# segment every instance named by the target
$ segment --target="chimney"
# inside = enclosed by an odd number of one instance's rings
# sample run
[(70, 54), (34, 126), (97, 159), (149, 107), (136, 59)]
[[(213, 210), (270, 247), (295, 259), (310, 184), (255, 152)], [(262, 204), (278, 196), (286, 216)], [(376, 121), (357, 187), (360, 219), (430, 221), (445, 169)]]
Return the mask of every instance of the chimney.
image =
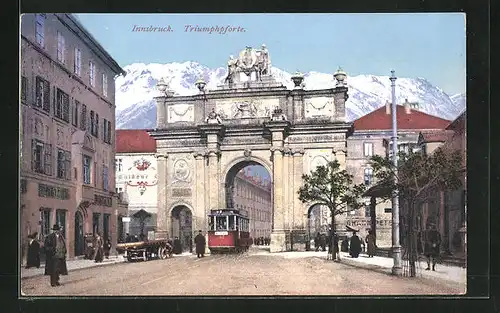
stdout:
[(386, 110), (386, 114), (388, 115), (391, 114), (391, 103), (388, 101), (387, 100), (385, 106)]
[(411, 113), (411, 109), (410, 104), (408, 101), (408, 99), (405, 99), (404, 108), (405, 110), (405, 114), (409, 114)]

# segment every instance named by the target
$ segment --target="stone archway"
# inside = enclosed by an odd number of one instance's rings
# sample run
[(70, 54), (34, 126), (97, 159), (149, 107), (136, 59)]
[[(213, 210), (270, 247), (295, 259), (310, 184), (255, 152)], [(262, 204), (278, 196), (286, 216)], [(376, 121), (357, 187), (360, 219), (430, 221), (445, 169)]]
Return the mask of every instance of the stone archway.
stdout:
[(187, 253), (187, 251), (192, 252), (193, 246), (192, 247), (193, 235), (193, 215), (191, 210), (188, 206), (180, 204), (182, 205), (177, 205), (172, 209), (170, 213), (171, 223), (171, 230), (172, 238), (177, 238), (181, 241), (182, 251)]
[(246, 213), (249, 218), (250, 226), (250, 236), (256, 240), (255, 243), (263, 245), (270, 239), (273, 228), (274, 213), (273, 210), (273, 185), (270, 171), (255, 158), (251, 158), (231, 162), (225, 172), (224, 179), (224, 202), (226, 208), (233, 208)]
[(174, 96), (168, 90), (155, 99), (157, 112), (156, 127), (148, 133), (157, 141), (158, 199), (158, 208), (157, 233), (159, 238), (171, 230), (169, 208), (180, 202), (189, 204), (197, 228), (206, 231), (208, 225), (207, 217), (210, 210), (234, 205), (226, 189), (232, 186), (231, 182), (226, 180), (229, 172), (235, 171), (241, 161), (256, 162), (268, 169), (272, 184), (272, 229), (270, 251), (277, 252), (291, 249), (291, 233), (305, 232), (307, 207), (298, 199), (297, 192), (302, 183), (302, 175), (318, 164), (335, 158), (345, 168), (346, 146), (346, 137), (352, 125), (346, 122), (345, 104), (348, 90), (343, 75), (336, 75), (337, 82), (333, 88), (319, 90), (303, 90), (301, 75), (294, 77), (295, 89), (288, 89), (269, 74), (265, 74), (260, 81), (233, 82), (229, 79), (220, 86), (205, 92), (206, 84), (197, 84), (201, 94), (186, 96)]

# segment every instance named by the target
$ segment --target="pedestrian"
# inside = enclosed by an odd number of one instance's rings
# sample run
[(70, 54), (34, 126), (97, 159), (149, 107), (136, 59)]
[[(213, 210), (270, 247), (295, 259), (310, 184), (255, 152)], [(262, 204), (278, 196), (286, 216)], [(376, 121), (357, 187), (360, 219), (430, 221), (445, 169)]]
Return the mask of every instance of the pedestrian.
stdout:
[(332, 259), (333, 257), (334, 261), (340, 261), (340, 257), (339, 242), (339, 236), (335, 233), (334, 232), (332, 243), (333, 241), (332, 247), (333, 245)]
[(320, 237), (320, 245), (322, 249), (323, 252), (326, 251), (326, 238), (325, 234), (321, 234)]
[(100, 234), (98, 232), (95, 237), (94, 246), (94, 257), (93, 255), (94, 262), (99, 263), (103, 261), (104, 257), (104, 251), (103, 253), (104, 244), (103, 240)]
[(197, 236), (196, 236), (194, 240), (196, 247), (196, 253), (198, 258), (203, 257), (204, 257), (206, 241), (204, 236), (203, 235), (201, 230), (199, 230), (199, 232)]
[(375, 253), (376, 249), (376, 238), (371, 229), (370, 231), (369, 229), (368, 234), (365, 240), (367, 245), (367, 251), (368, 257), (373, 257)]
[(358, 257), (361, 251), (361, 241), (357, 235), (355, 231), (354, 231), (352, 236), (350, 240), (349, 249), (349, 254), (352, 256), (350, 257), (356, 258)]
[(40, 268), (40, 245), (36, 238), (37, 238), (38, 233), (36, 232), (34, 233), (29, 235), (28, 237), (29, 241), (28, 245), (27, 258), (26, 269), (28, 269), (32, 267)]
[(430, 270), (430, 266), (432, 261), (432, 270), (435, 271), (435, 266), (438, 258), (440, 254), (441, 236), (437, 230), (434, 224), (431, 224), (429, 230), (425, 233), (425, 237), (424, 252), (427, 258), (427, 266), (426, 270)]
[(320, 234), (318, 231), (314, 239), (314, 241), (315, 251), (318, 252), (320, 247)]
[(177, 237), (175, 237), (173, 243), (173, 253), (176, 254), (181, 254), (182, 252), (182, 247), (180, 239)]
[(61, 275), (68, 275), (67, 267), (66, 262), (66, 244), (64, 238), (60, 232), (60, 228), (57, 224), (52, 227), (52, 233), (46, 237), (44, 244), (45, 254), (46, 254), (45, 275), (50, 275), (50, 283), (52, 287), (60, 286), (59, 280)]
[(104, 246), (104, 254), (106, 259), (109, 259), (111, 249), (112, 245), (111, 243), (111, 239), (109, 239), (109, 236)]

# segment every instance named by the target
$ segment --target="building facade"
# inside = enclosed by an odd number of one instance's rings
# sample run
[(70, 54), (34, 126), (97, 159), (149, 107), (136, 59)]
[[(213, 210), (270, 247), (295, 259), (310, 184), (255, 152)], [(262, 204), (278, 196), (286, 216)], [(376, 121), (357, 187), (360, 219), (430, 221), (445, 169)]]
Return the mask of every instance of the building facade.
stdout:
[[(392, 117), (391, 112), (391, 105), (388, 101), (386, 105), (354, 121), (353, 129), (347, 140), (347, 156), (346, 167), (349, 173), (354, 176), (353, 182), (357, 184), (364, 183), (368, 189), (375, 185), (373, 170), (370, 165), (370, 158), (374, 155), (391, 156)], [(364, 238), (370, 229), (375, 231), (378, 247), (389, 247), (393, 244), (391, 238), (392, 212), (391, 201), (386, 201), (380, 198), (367, 196), (364, 207), (358, 211), (353, 211), (347, 214), (346, 224), (359, 230), (359, 234)], [(406, 100), (404, 104), (397, 106), (398, 138), (398, 151), (409, 151), (417, 148), (419, 135), (423, 131), (443, 130), (448, 126), (449, 121), (418, 111), (418, 104), (411, 103)]]
[(116, 192), (123, 195), (128, 203), (128, 215), (130, 222), (125, 224), (125, 233), (129, 233), (132, 235), (139, 235), (141, 231), (141, 226), (138, 218), (134, 218), (133, 215), (142, 209), (151, 214), (151, 217), (145, 220), (144, 234), (155, 230), (157, 210), (157, 176), (156, 153), (156, 141), (150, 137), (146, 130), (116, 130), (116, 155), (115, 159), (116, 175)]
[(114, 77), (125, 72), (71, 14), (23, 14), (21, 21), (21, 94), (20, 117), (21, 192), (21, 239), (23, 244), (30, 233), (38, 232), (38, 239), (42, 241), (49, 234), (53, 224), (62, 226), (70, 258), (83, 254), (85, 233), (100, 232), (115, 244), (118, 215), (117, 199), (114, 195), (114, 148), (115, 92)]
[(252, 175), (249, 167), (239, 171), (235, 178), (233, 193), (234, 204), (234, 208), (246, 211), (250, 220), (250, 233), (252, 238), (258, 238), (262, 237), (266, 238), (270, 238), (272, 227), (272, 201), (271, 196), (272, 194), (271, 181), (263, 178), (257, 175)]
[(462, 187), (458, 189), (443, 191), (435, 190), (430, 194), (427, 202), (422, 204), (422, 216), (419, 227), (425, 230), (429, 224), (435, 224), (440, 232), (442, 237), (442, 251), (449, 255), (453, 255), (464, 259), (466, 255), (466, 152), (466, 113), (465, 111), (447, 126), (445, 130), (430, 132), (420, 132), (418, 143), (422, 153), (432, 154), (438, 147), (450, 151), (460, 151), (462, 155), (462, 162), (463, 170), (461, 176)]

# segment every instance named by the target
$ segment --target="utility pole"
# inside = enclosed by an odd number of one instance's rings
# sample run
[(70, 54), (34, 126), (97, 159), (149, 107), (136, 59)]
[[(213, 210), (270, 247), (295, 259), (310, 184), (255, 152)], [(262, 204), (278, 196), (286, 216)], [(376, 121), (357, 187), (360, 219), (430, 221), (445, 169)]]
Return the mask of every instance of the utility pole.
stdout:
[[(392, 274), (399, 276), (402, 274), (402, 266), (401, 251), (400, 240), (399, 217), (399, 201), (398, 188), (396, 187), (392, 192), (392, 245), (393, 261)], [(395, 84), (396, 78), (394, 69), (392, 70), (390, 79), (391, 83), (392, 99), (392, 105), (391, 109), (392, 119), (392, 154), (395, 179), (397, 179), (398, 167), (398, 154), (397, 127), (397, 110), (396, 97)]]

